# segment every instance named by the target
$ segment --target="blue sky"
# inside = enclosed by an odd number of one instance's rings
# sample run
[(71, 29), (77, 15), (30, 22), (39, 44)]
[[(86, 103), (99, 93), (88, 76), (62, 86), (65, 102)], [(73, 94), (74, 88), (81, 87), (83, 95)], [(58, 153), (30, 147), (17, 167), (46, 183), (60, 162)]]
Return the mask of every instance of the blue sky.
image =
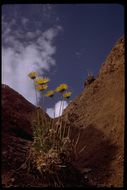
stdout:
[[(91, 71), (96, 77), (102, 64), (116, 42), (124, 33), (124, 8), (119, 4), (38, 4), (13, 4), (11, 5), (3, 5), (2, 8), (2, 82), (7, 84), (20, 93), (32, 103), (35, 101), (32, 83), (27, 77), (27, 73), (34, 69), (35, 70), (40, 72), (44, 76), (48, 76), (51, 80), (48, 88), (53, 89), (61, 83), (67, 83), (72, 91), (73, 92), (71, 100), (73, 99), (82, 92), (84, 82), (87, 77), (87, 71)], [(52, 108), (54, 104), (58, 103), (60, 99), (58, 93), (54, 98), (54, 100), (45, 100), (45, 110), (48, 108)], [(52, 109), (48, 110), (52, 113)], [(40, 95), (38, 94), (41, 102)]]

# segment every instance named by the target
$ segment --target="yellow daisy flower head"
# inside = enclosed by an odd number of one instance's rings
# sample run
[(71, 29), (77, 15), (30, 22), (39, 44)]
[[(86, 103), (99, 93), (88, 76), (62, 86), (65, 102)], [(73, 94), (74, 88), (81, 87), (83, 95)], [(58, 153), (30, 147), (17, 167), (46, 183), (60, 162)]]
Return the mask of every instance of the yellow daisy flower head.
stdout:
[(70, 92), (65, 92), (63, 95), (63, 97), (68, 99), (68, 97), (69, 99), (72, 93)]
[(62, 92), (68, 89), (68, 85), (66, 84), (61, 84), (54, 90), (57, 92)]
[(49, 78), (45, 77), (39, 77), (35, 80), (35, 84), (42, 85), (48, 83), (50, 81)]
[(47, 92), (45, 96), (49, 97), (53, 97), (54, 96), (54, 92), (55, 91), (51, 90)]
[(36, 72), (31, 72), (27, 75), (32, 79), (35, 79), (38, 75), (38, 73)]
[(40, 85), (36, 86), (36, 90), (41, 91), (43, 91), (47, 89), (48, 87), (48, 85), (46, 84), (42, 85)]
[(60, 86), (56, 87), (55, 92), (60, 92), (60, 87), (58, 87)]

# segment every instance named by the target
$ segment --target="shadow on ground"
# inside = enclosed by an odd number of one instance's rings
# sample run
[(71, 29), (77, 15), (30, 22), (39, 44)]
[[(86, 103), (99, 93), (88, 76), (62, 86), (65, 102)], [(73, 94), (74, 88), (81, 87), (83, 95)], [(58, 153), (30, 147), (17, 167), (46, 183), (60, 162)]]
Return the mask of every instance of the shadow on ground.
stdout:
[[(112, 171), (110, 170), (110, 166), (113, 159), (115, 159), (118, 147), (114, 144), (112, 142), (108, 137), (106, 137), (104, 133), (95, 126), (92, 125), (92, 124), (84, 128), (78, 129), (77, 129), (73, 127), (73, 131), (72, 129), (71, 132), (70, 136), (74, 139), (75, 143), (80, 130), (80, 137), (79, 141), (77, 145), (77, 155), (74, 159), (73, 163), (75, 167), (79, 169), (85, 176), (85, 173), (87, 178), (94, 184), (101, 184), (105, 181), (112, 175)], [(84, 147), (83, 151), (81, 151), (83, 147)]]

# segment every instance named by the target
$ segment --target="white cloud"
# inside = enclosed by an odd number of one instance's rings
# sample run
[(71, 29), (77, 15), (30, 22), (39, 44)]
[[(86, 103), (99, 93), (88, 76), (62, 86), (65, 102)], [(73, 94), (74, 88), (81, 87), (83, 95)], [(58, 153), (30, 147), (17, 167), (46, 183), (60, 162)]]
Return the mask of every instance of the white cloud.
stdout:
[[(28, 100), (34, 104), (36, 104), (35, 100), (35, 96), (34, 87), (31, 80), (27, 76), (29, 72), (33, 71), (40, 72), (40, 68), (41, 70), (41, 74), (44, 74), (45, 70), (50, 70), (51, 66), (56, 64), (54, 57), (53, 57), (56, 52), (56, 48), (53, 43), (54, 40), (58, 33), (60, 29), (60, 27), (54, 27), (50, 28), (44, 32), (42, 33), (41, 31), (37, 30), (34, 32), (31, 31), (27, 32), (22, 31), (22, 29), (13, 30), (12, 28), (13, 23), (8, 23), (4, 21), (3, 20), (2, 27), (2, 79), (2, 83), (9, 85), (11, 87), (17, 91), (21, 94)], [(23, 22), (27, 22), (25, 21), (23, 17)], [(34, 39), (31, 37), (35, 37)], [(28, 18), (27, 21), (28, 23)]]
[[(54, 117), (55, 114), (55, 117), (58, 117), (62, 115), (63, 111), (68, 105), (67, 101), (59, 101), (55, 104), (54, 108), (47, 108), (46, 112), (51, 118), (55, 118)], [(54, 113), (54, 109), (55, 107), (55, 111)]]

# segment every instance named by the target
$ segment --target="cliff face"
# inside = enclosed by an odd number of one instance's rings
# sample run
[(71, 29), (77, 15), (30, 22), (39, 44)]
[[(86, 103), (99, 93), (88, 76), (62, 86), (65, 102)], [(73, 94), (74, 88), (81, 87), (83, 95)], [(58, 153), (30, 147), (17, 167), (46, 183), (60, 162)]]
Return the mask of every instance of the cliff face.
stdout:
[(77, 168), (83, 172), (85, 168), (89, 168), (92, 172), (89, 172), (87, 177), (95, 184), (100, 184), (103, 186), (113, 186), (118, 187), (123, 186), (123, 177), (124, 135), (124, 41), (122, 37), (116, 44), (103, 64), (97, 77), (91, 84), (87, 85), (82, 93), (73, 101), (69, 105), (65, 110), (63, 115), (62, 120), (67, 122), (67, 126), (71, 125), (71, 138), (74, 138), (76, 142), (77, 132), (77, 127), (80, 129), (81, 133), (79, 142), (77, 147), (79, 152), (83, 146), (85, 146), (84, 150), (79, 153), (77, 158), (74, 162)]

